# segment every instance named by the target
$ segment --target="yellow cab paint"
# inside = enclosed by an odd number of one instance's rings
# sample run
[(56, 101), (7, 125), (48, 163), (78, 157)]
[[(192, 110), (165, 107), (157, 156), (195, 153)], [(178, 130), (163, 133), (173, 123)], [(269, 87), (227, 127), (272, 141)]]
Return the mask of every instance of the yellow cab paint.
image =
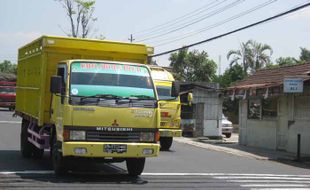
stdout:
[[(28, 127), (28, 122), (37, 131), (47, 129), (44, 133), (45, 137), (49, 134), (51, 139), (54, 133), (57, 141), (61, 144), (61, 157), (76, 157), (103, 158), (108, 157), (130, 159), (159, 156), (159, 146), (156, 139), (160, 122), (160, 109), (157, 103), (157, 96), (155, 86), (151, 79), (150, 70), (147, 65), (147, 57), (153, 53), (154, 49), (143, 44), (138, 44), (100, 40), (83, 39), (51, 36), (43, 36), (20, 48), (18, 56), (18, 71), (16, 107), (16, 114), (22, 117), (27, 123), (24, 127)], [(149, 88), (154, 94), (154, 105), (153, 100), (143, 99), (136, 98), (120, 100), (108, 100), (105, 102), (114, 101), (113, 105), (106, 103), (98, 104), (90, 103), (74, 103), (74, 95), (70, 85), (73, 80), (71, 68), (73, 62), (88, 62), (96, 65), (105, 64), (127, 66), (134, 68), (142, 68), (149, 73), (149, 79), (145, 79), (152, 83)], [(51, 80), (56, 75), (61, 78), (63, 84), (60, 94), (55, 94), (51, 93)], [(79, 133), (83, 135), (84, 140), (72, 140), (70, 135)], [(135, 175), (143, 171), (137, 171), (131, 166), (128, 172)], [(54, 168), (57, 174), (59, 168)], [(80, 101), (82, 102), (82, 97), (78, 97)], [(113, 152), (118, 149), (121, 152)], [(119, 88), (117, 85), (112, 88)], [(102, 101), (99, 97), (97, 101)], [(152, 102), (147, 104), (142, 102)], [(128, 163), (132, 163), (131, 159)]]
[(160, 122), (160, 137), (166, 137), (170, 138), (175, 137), (180, 137), (182, 133), (180, 126), (180, 122), (181, 106), (180, 99), (179, 97), (172, 99), (167, 100), (163, 99), (160, 98), (161, 91), (160, 88), (167, 90), (167, 94), (169, 89), (170, 92), (173, 80), (174, 82), (174, 78), (172, 74), (165, 69), (161, 67), (157, 66), (150, 66), (152, 74), (152, 77), (156, 86), (159, 99), (159, 104), (161, 113)]

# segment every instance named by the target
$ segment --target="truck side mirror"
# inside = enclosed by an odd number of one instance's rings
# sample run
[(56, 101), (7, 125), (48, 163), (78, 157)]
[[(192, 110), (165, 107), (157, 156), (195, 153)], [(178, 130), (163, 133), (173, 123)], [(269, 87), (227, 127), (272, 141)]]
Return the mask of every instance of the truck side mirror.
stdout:
[(179, 96), (180, 88), (180, 84), (177, 82), (173, 81), (172, 83), (171, 94), (172, 97), (178, 97)]
[(50, 92), (54, 94), (59, 93), (61, 93), (62, 84), (62, 80), (61, 76), (53, 76), (51, 77), (50, 86)]

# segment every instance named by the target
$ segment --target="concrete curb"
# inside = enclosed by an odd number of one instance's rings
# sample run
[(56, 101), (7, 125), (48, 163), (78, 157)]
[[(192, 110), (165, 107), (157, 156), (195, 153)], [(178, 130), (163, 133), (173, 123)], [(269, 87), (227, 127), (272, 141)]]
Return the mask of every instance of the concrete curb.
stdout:
[(233, 148), (222, 147), (210, 144), (203, 143), (201, 142), (197, 142), (193, 140), (187, 138), (181, 137), (177, 137), (179, 138), (174, 138), (175, 141), (181, 143), (183, 143), (198, 147), (214, 151), (222, 152), (230, 154), (237, 156), (249, 158), (259, 160), (273, 160), (268, 157), (260, 156), (240, 150), (232, 149)]

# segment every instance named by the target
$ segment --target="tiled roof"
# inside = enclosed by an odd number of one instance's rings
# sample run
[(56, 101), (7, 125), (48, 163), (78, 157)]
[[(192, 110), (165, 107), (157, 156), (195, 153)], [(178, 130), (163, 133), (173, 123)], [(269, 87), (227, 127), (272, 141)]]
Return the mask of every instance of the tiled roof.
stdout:
[(310, 80), (310, 62), (306, 63), (297, 65), (280, 67), (279, 68), (267, 69), (262, 69), (257, 71), (252, 75), (245, 79), (229, 87), (228, 89), (243, 88), (261, 88), (273, 86), (278, 86), (282, 84), (283, 84), (283, 79), (286, 77), (294, 77), (303, 78), (305, 82), (306, 80)]

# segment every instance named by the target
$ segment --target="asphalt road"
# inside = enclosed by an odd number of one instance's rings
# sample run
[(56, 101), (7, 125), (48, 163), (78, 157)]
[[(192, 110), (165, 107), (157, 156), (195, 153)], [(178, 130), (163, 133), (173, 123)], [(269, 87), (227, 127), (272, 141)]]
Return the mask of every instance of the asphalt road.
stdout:
[(90, 164), (83, 162), (77, 164), (74, 172), (62, 177), (54, 176), (47, 152), (42, 160), (30, 160), (24, 159), (20, 156), (19, 147), (20, 119), (11, 117), (13, 113), (0, 108), (0, 189), (273, 189), (310, 189), (310, 170), (301, 166), (295, 166), (289, 163), (285, 164), (272, 161), (259, 160), (231, 155), (221, 152), (216, 152), (182, 143), (174, 143), (171, 151), (161, 152), (159, 158), (151, 158), (147, 159), (143, 175), (137, 178), (132, 178), (127, 175), (126, 171), (126, 167), (124, 163), (110, 164)]

